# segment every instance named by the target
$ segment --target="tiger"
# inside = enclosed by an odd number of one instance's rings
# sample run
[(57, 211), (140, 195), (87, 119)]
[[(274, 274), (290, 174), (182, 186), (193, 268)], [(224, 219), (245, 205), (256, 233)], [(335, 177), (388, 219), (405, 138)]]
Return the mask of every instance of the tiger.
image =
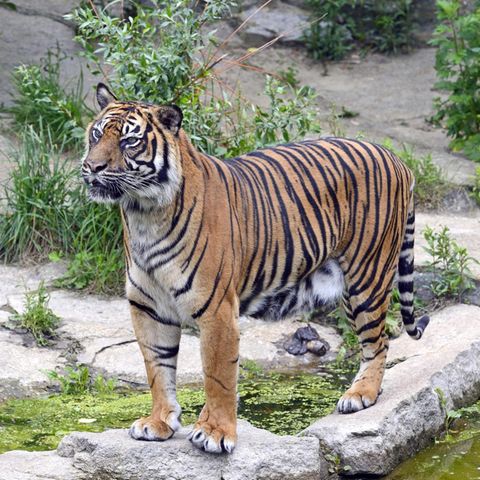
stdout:
[(341, 301), (349, 322), (358, 336), (361, 349), (361, 366), (350, 387), (338, 401), (337, 411), (346, 415), (372, 406), (378, 399), (384, 374), (389, 341), (384, 328), (395, 276), (398, 282), (402, 318), (408, 335), (419, 340), (429, 321), (429, 316), (414, 317), (414, 231), (413, 174), (395, 154), (376, 143), (336, 137), (307, 140), (261, 149), (233, 158), (221, 160), (195, 149), (182, 127), (183, 111), (175, 105), (158, 105), (135, 101), (119, 101), (103, 82), (96, 87), (96, 98), (101, 110), (86, 131), (86, 152), (82, 160), (82, 174), (92, 201), (119, 204), (123, 223), (126, 270), (126, 290), (134, 331), (143, 356), (152, 397), (152, 413), (133, 422), (128, 433), (137, 440), (160, 441), (170, 439), (180, 427), (181, 409), (176, 398), (176, 371), (182, 325), (197, 325), (199, 332), (206, 402), (188, 436), (193, 445), (209, 453), (233, 452), (237, 441), (237, 380), (239, 365), (239, 316), (276, 320)]

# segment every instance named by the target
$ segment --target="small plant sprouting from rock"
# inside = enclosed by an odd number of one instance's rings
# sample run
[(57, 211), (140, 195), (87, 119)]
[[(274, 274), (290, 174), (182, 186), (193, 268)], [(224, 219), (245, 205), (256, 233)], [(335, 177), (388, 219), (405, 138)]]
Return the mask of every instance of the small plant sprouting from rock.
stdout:
[(55, 315), (48, 305), (50, 297), (43, 283), (41, 283), (38, 290), (26, 293), (24, 304), (24, 313), (13, 315), (13, 320), (32, 334), (36, 342), (40, 346), (44, 346), (48, 345), (49, 341), (54, 335), (60, 320), (59, 316)]
[(423, 233), (424, 237), (427, 242), (425, 249), (431, 257), (428, 266), (434, 273), (439, 275), (432, 281), (431, 288), (432, 292), (438, 297), (453, 297), (460, 299), (465, 292), (474, 288), (475, 284), (471, 278), (470, 266), (472, 262), (478, 263), (478, 261), (469, 255), (467, 249), (461, 246), (451, 237), (449, 228), (445, 226), (438, 232), (427, 226)]
[(91, 375), (89, 368), (83, 365), (77, 366), (69, 366), (65, 367), (65, 372), (61, 374), (55, 371), (51, 371), (47, 372), (48, 377), (58, 382), (60, 386), (61, 393), (69, 395), (97, 394), (104, 395), (110, 394), (114, 392), (116, 385), (116, 380), (112, 378), (110, 379), (106, 379), (101, 375), (97, 375), (94, 379)]
[(341, 459), (339, 455), (335, 454), (325, 454), (325, 458), (329, 463), (329, 467), (328, 472), (333, 475), (337, 475), (346, 474), (351, 470), (351, 466), (348, 465), (342, 466)]
[(452, 427), (455, 421), (455, 420), (459, 419), (462, 415), (461, 411), (452, 409), (448, 409), (446, 398), (444, 393), (441, 389), (437, 387), (434, 391), (438, 395), (440, 407), (444, 415), (444, 431), (446, 436), (453, 432)]

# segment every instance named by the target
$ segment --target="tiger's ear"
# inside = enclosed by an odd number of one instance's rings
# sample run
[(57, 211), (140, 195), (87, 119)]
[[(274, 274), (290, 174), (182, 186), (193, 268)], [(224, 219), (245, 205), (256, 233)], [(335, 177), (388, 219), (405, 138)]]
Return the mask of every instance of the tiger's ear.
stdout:
[(106, 85), (102, 83), (98, 83), (96, 90), (96, 98), (99, 105), (102, 110), (108, 106), (111, 103), (117, 100), (115, 96), (109, 89)]
[(162, 106), (158, 108), (157, 116), (162, 125), (169, 129), (173, 134), (177, 135), (180, 129), (183, 118), (182, 112), (180, 108), (174, 105), (169, 106)]

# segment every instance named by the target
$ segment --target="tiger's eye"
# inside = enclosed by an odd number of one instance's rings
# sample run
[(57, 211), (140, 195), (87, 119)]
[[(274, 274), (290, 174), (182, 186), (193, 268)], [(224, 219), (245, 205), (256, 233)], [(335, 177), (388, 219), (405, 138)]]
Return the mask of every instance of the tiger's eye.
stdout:
[(94, 141), (96, 142), (101, 138), (102, 134), (102, 133), (99, 129), (95, 127), (93, 129), (91, 134)]

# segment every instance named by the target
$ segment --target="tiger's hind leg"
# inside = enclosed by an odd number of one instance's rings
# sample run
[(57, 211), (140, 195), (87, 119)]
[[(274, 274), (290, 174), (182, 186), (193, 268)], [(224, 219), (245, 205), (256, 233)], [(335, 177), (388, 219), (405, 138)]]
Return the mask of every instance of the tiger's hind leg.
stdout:
[(365, 283), (357, 284), (351, 275), (346, 274), (346, 292), (344, 296), (344, 303), (345, 311), (350, 322), (359, 337), (361, 348), (361, 363), (360, 368), (351, 386), (339, 400), (337, 408), (340, 413), (352, 413), (367, 408), (375, 403), (380, 392), (384, 373), (389, 342), (384, 330), (395, 269), (391, 268), (385, 275), (381, 275), (373, 282), (368, 284), (369, 275), (365, 276)]

